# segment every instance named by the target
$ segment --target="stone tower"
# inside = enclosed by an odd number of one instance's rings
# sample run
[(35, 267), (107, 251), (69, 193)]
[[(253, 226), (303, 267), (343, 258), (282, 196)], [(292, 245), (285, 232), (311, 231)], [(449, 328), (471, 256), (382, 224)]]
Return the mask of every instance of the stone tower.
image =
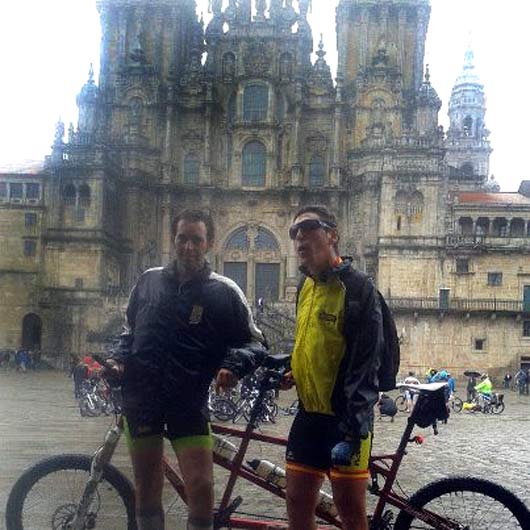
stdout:
[(485, 125), (486, 101), (483, 86), (475, 70), (473, 50), (469, 49), (465, 52), (464, 66), (454, 85), (449, 103), (449, 112), (450, 124), (447, 135), (447, 151), (446, 160), (452, 171), (452, 176), (457, 179), (463, 184), (479, 183), (487, 179), (489, 172), (489, 160), (492, 150), (488, 139), (489, 133)]
[[(385, 269), (392, 260), (391, 253), (400, 252), (416, 237), (432, 237), (440, 231), (443, 200), (443, 133), (438, 124), (438, 112), (442, 103), (431, 85), (428, 70), (423, 80), (425, 42), (430, 12), (429, 2), (425, 0), (342, 0), (337, 9), (338, 47), (339, 55), (337, 88), (343, 108), (341, 128), (342, 151), (347, 167), (347, 179), (354, 192), (350, 206), (351, 224), (350, 237), (361, 260), (361, 265), (374, 276), (380, 274), (380, 287), (385, 288)], [(435, 206), (424, 210), (427, 203)]]

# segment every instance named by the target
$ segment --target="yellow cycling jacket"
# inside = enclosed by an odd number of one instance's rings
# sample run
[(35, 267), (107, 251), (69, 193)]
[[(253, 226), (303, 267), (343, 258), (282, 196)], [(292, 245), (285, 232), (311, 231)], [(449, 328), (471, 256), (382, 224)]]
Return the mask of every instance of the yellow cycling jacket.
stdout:
[(373, 407), (378, 399), (378, 381), (377, 376), (383, 344), (382, 316), (375, 287), (369, 277), (352, 268), (351, 259), (345, 258), (342, 263), (318, 278), (306, 276), (300, 284), (297, 297), (297, 311), (296, 336), (291, 365), (300, 400), (306, 411), (339, 416), (342, 432), (351, 435), (364, 435), (372, 429)]

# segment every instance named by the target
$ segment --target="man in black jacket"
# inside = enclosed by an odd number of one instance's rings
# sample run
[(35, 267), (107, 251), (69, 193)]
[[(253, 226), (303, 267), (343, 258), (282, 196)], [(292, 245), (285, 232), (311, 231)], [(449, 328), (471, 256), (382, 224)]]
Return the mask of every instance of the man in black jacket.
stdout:
[(213, 377), (217, 376), (217, 384), (220, 389), (233, 387), (239, 379), (256, 368), (265, 355), (262, 332), (255, 326), (246, 297), (233, 281), (212, 272), (205, 258), (214, 241), (214, 226), (211, 217), (203, 212), (187, 210), (179, 215), (172, 224), (176, 255), (175, 261), (167, 267), (147, 270), (139, 279), (131, 294), (127, 311), (128, 330), (121, 336), (119, 348), (114, 356), (117, 368), (123, 367), (123, 393), (126, 422), (125, 434), (132, 460), (137, 496), (137, 519), (139, 530), (164, 530), (164, 516), (161, 499), (163, 483), (162, 463), (163, 435), (165, 429), (177, 456), (185, 485), (189, 511), (188, 530), (213, 530), (213, 472), (212, 443), (206, 409), (208, 389)]
[(384, 340), (381, 309), (376, 289), (369, 278), (352, 267), (351, 258), (341, 258), (338, 252), (339, 233), (335, 217), (323, 206), (306, 206), (296, 214), (289, 233), (300, 261), (304, 276), (297, 293), (297, 316), (295, 344), (291, 361), (292, 371), (285, 380), (294, 380), (300, 400), (300, 408), (291, 428), (287, 448), (287, 506), (290, 530), (314, 530), (319, 490), (325, 475), (331, 478), (334, 499), (344, 530), (367, 530), (366, 492), (369, 475), (368, 465), (373, 427), (373, 408), (378, 400), (378, 373)]

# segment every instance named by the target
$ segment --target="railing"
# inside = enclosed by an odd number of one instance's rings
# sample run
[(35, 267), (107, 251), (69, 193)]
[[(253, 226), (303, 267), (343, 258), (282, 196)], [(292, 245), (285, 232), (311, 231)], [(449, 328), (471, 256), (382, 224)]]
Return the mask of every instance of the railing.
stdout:
[(437, 298), (389, 298), (387, 301), (393, 310), (424, 310), (448, 312), (448, 311), (459, 312), (508, 312), (515, 313), (530, 312), (530, 304), (515, 300), (481, 299), (461, 299), (457, 298), (451, 299), (445, 304)]
[(522, 247), (520, 246), (530, 247), (530, 236), (520, 235), (509, 235), (505, 236), (495, 235), (471, 235), (450, 235), (446, 237), (446, 245), (450, 247), (471, 247), (475, 248), (480, 247)]

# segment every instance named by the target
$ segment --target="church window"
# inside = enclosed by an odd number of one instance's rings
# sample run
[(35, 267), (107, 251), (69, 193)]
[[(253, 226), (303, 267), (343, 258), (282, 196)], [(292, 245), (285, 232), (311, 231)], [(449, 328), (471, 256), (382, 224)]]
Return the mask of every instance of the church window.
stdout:
[(235, 92), (230, 96), (228, 103), (228, 107), (227, 111), (228, 117), (228, 121), (231, 125), (232, 124), (236, 121), (237, 113), (237, 96)]
[(463, 217), (458, 220), (459, 227), (459, 231), (460, 235), (472, 235), (473, 231), (473, 221), (471, 218), (467, 217)]
[(268, 302), (278, 300), (279, 296), (280, 263), (256, 263), (255, 274), (255, 300), (259, 300), (261, 298)]
[(228, 52), (223, 57), (223, 74), (224, 78), (229, 79), (233, 78), (235, 75), (236, 63), (236, 59), (234, 53)]
[(76, 201), (76, 189), (74, 185), (70, 184), (69, 184), (64, 187), (63, 192), (63, 201), (65, 205), (75, 205)]
[(523, 321), (523, 337), (527, 337), (530, 338), (530, 320), (527, 320)]
[(27, 257), (32, 257), (36, 255), (36, 241), (30, 240), (24, 240), (24, 256)]
[(251, 141), (245, 145), (242, 155), (242, 184), (245, 186), (265, 186), (266, 168), (266, 148), (260, 141)]
[(27, 183), (26, 186), (26, 198), (29, 199), (39, 199), (40, 197), (40, 184), (36, 183)]
[(86, 184), (84, 184), (79, 187), (79, 206), (84, 207), (88, 207), (90, 206), (91, 198), (91, 194), (90, 187)]
[(37, 223), (37, 214), (35, 213), (25, 213), (25, 227), (32, 227), (36, 225)]
[(467, 116), (464, 118), (463, 125), (463, 131), (465, 136), (471, 136), (472, 134), (473, 120), (471, 116)]
[(233, 280), (240, 288), (246, 295), (247, 285), (247, 262), (224, 262), (224, 275), (229, 278)]
[(226, 250), (234, 250), (247, 251), (249, 248), (249, 243), (246, 228), (240, 228), (233, 232), (228, 239), (225, 245)]
[(474, 169), (472, 164), (468, 162), (465, 162), (461, 167), (462, 174), (467, 177), (473, 176), (474, 172)]
[(314, 155), (311, 159), (309, 167), (309, 187), (318, 187), (324, 185), (325, 175), (325, 165), (324, 158), (319, 155)]
[(459, 274), (464, 274), (469, 273), (469, 259), (467, 258), (456, 258), (456, 273)]
[(420, 191), (416, 191), (411, 194), (410, 200), (410, 215), (420, 215), (423, 213), (424, 199), (423, 195)]
[(525, 223), (523, 219), (519, 218), (513, 218), (510, 224), (510, 233), (512, 237), (524, 237), (525, 235)]
[(400, 214), (397, 218), (397, 225), (396, 227), (399, 232), (401, 230), (402, 222), (402, 218)]
[(23, 187), (22, 183), (11, 183), (9, 188), (10, 190), (10, 199), (22, 199), (23, 195)]
[(0, 182), (0, 198), (4, 198), (7, 197), (7, 183), (5, 182)]
[(477, 351), (484, 351), (486, 348), (486, 339), (484, 338), (478, 338), (474, 340), (474, 349)]
[(293, 69), (293, 63), (291, 54), (287, 53), (283, 53), (280, 58), (280, 79), (287, 79), (291, 78)]
[(263, 228), (259, 227), (257, 233), (255, 241), (255, 246), (256, 250), (266, 250), (279, 251), (279, 246), (276, 239), (273, 234), (269, 231)]
[(508, 234), (508, 224), (506, 218), (495, 218), (493, 222), (493, 236), (502, 237), (506, 237)]
[(396, 213), (402, 214), (406, 215), (407, 213), (408, 200), (408, 196), (407, 192), (401, 190), (396, 193), (394, 204)]
[(243, 112), (244, 120), (252, 122), (265, 120), (267, 118), (268, 106), (268, 100), (269, 90), (267, 86), (263, 85), (251, 85), (246, 88), (244, 93)]
[(184, 184), (192, 185), (193, 184), (198, 184), (199, 182), (200, 163), (198, 159), (195, 154), (189, 154), (185, 157), (184, 164), (183, 174), (184, 180)]
[(490, 222), (488, 218), (480, 217), (482, 218), (478, 218), (476, 225), (476, 235), (480, 236), (484, 236), (488, 235)]
[(84, 224), (85, 223), (86, 211), (84, 208), (76, 208), (75, 211), (75, 222), (80, 224)]
[(501, 272), (490, 272), (492, 273), (488, 273), (488, 283), (487, 281), (488, 286), (501, 286), (503, 281), (503, 273)]

